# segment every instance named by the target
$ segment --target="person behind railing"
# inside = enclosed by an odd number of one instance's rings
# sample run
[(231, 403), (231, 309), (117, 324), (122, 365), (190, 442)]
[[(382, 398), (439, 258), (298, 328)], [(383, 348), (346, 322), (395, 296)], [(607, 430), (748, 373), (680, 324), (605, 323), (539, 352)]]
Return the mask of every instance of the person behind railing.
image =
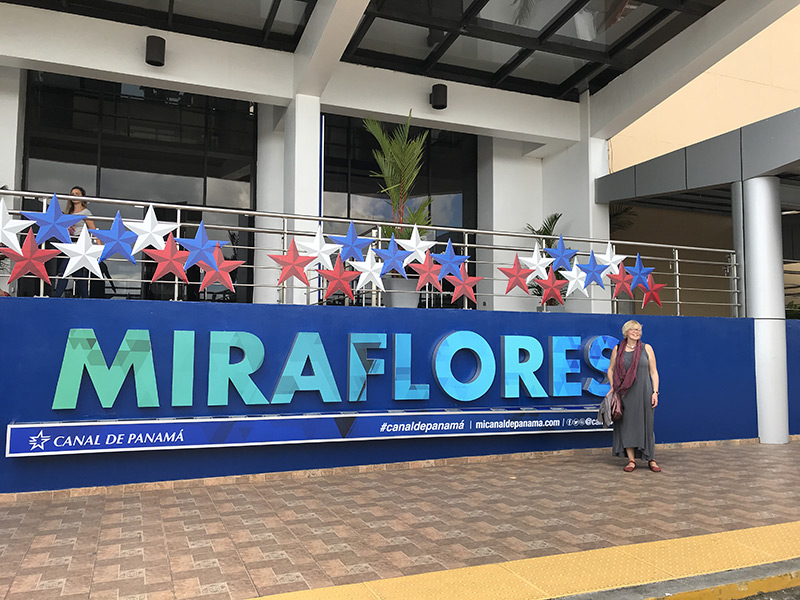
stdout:
[[(95, 229), (95, 222), (88, 217), (94, 216), (88, 208), (88, 203), (83, 199), (86, 195), (84, 188), (75, 185), (70, 192), (70, 201), (66, 211), (67, 214), (80, 215), (86, 218), (69, 227), (69, 232), (73, 242), (78, 239), (84, 228)], [(88, 279), (89, 273), (85, 267), (74, 272), (75, 284), (75, 292), (78, 297), (85, 298), (89, 297)], [(68, 278), (63, 276), (70, 259), (63, 257), (61, 261), (58, 274), (58, 281), (53, 290), (51, 297), (62, 297), (67, 287)]]
[(614, 391), (619, 394), (622, 402), (622, 418), (614, 421), (613, 444), (612, 452), (616, 456), (627, 457), (628, 462), (623, 470), (631, 473), (636, 467), (636, 457), (646, 460), (651, 471), (660, 472), (660, 468), (654, 459), (655, 444), (654, 431), (654, 410), (658, 404), (660, 383), (654, 351), (650, 345), (642, 343), (642, 325), (634, 320), (629, 320), (622, 327), (623, 341), (613, 349), (608, 370), (608, 377)]

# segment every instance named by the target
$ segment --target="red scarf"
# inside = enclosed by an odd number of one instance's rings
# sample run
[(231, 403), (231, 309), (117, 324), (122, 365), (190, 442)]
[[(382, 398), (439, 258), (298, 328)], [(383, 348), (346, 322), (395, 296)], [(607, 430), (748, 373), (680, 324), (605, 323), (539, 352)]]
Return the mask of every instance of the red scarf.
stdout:
[(617, 348), (617, 354), (613, 374), (614, 389), (618, 394), (621, 399), (632, 386), (636, 379), (638, 365), (642, 349), (642, 345), (641, 340), (637, 341), (630, 366), (626, 371), (624, 365), (624, 357), (627, 340), (624, 338)]

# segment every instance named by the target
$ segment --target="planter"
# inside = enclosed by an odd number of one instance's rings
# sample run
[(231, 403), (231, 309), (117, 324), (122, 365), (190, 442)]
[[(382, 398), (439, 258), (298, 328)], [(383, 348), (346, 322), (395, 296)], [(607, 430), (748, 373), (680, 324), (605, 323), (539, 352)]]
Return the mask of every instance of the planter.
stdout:
[(411, 278), (407, 279), (400, 277), (389, 277), (384, 280), (384, 286), (387, 292), (384, 296), (384, 305), (388, 307), (411, 308), (417, 308), (419, 301), (419, 292), (416, 291), (416, 279)]

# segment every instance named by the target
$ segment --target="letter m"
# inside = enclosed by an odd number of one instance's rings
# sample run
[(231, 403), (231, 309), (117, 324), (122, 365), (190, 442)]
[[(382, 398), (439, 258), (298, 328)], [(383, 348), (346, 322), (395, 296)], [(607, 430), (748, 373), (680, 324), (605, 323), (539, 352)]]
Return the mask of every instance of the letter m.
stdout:
[(133, 370), (138, 407), (158, 407), (159, 405), (151, 343), (148, 330), (128, 330), (109, 368), (93, 329), (70, 329), (52, 407), (55, 410), (76, 408), (84, 370), (85, 369), (95, 389), (101, 405), (105, 409), (112, 408), (115, 402), (129, 371)]

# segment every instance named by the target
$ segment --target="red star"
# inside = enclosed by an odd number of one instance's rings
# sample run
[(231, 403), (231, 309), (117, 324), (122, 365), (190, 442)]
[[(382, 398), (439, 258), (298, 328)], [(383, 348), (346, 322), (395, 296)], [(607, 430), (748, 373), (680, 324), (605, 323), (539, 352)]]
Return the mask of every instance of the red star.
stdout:
[(220, 245), (218, 241), (213, 253), (217, 266), (216, 270), (211, 266), (202, 261), (199, 262), (204, 271), (204, 278), (199, 290), (201, 291), (216, 282), (220, 283), (228, 289), (234, 292), (234, 288), (231, 280), (230, 273), (246, 261), (225, 261)]
[(278, 284), (282, 283), (289, 278), (293, 276), (295, 277), (307, 286), (309, 285), (305, 268), (310, 263), (315, 260), (313, 256), (301, 256), (297, 250), (294, 239), (293, 239), (286, 255), (268, 255), (277, 263), (282, 266), (281, 273)]
[(446, 276), (447, 281), (454, 285), (454, 290), (451, 301), (452, 305), (462, 296), (466, 296), (474, 302), (476, 302), (474, 287), (484, 277), (472, 277), (467, 274), (465, 265), (463, 263), (460, 268), (461, 280), (454, 276)]
[(145, 254), (157, 262), (157, 266), (153, 277), (151, 281), (154, 282), (169, 274), (173, 274), (185, 282), (188, 283), (184, 268), (184, 265), (190, 253), (191, 252), (178, 250), (177, 244), (175, 242), (171, 232), (167, 239), (163, 250), (153, 249), (142, 249)]
[(534, 273), (534, 269), (525, 269), (521, 267), (518, 254), (515, 255), (513, 266), (509, 268), (498, 267), (501, 272), (509, 278), (507, 288), (505, 293), (507, 294), (516, 287), (518, 287), (523, 290), (526, 294), (530, 294), (527, 284), (527, 278), (530, 274)]
[(644, 291), (644, 296), (642, 306), (643, 309), (649, 302), (653, 301), (657, 303), (660, 308), (662, 305), (659, 295), (660, 290), (666, 286), (666, 284), (655, 284), (652, 274), (648, 275), (648, 276), (648, 282), (649, 290), (645, 289), (641, 284), (636, 287), (642, 287)]
[(411, 263), (408, 266), (420, 275), (416, 290), (418, 291), (425, 285), (429, 283), (433, 285), (437, 290), (442, 291), (441, 283), (438, 276), (442, 266), (434, 263), (429, 251), (426, 251), (424, 263)]
[(559, 303), (563, 305), (564, 303), (561, 293), (561, 288), (568, 283), (566, 280), (556, 280), (555, 270), (551, 266), (549, 270), (547, 279), (535, 279), (534, 281), (541, 286), (543, 291), (542, 300), (542, 305), (544, 305), (549, 298), (557, 299)]
[(41, 249), (37, 247), (35, 240), (35, 236), (29, 231), (21, 248), (23, 254), (19, 254), (8, 248), (0, 248), (0, 252), (11, 259), (15, 264), (9, 279), (9, 284), (24, 275), (30, 273), (49, 284), (50, 280), (45, 267), (45, 263), (53, 257), (61, 252), (56, 249)]
[(351, 281), (359, 277), (360, 273), (356, 271), (349, 271), (345, 270), (340, 256), (339, 256), (333, 270), (318, 269), (317, 271), (329, 282), (327, 290), (325, 295), (325, 299), (337, 291), (341, 291), (346, 294), (349, 298), (354, 299), (352, 290)]
[(633, 275), (627, 274), (624, 264), (620, 263), (619, 268), (619, 274), (616, 275), (612, 274), (608, 274), (609, 279), (615, 284), (613, 298), (617, 298), (618, 294), (623, 291), (629, 295), (633, 299), (633, 294), (630, 285), (633, 280)]

